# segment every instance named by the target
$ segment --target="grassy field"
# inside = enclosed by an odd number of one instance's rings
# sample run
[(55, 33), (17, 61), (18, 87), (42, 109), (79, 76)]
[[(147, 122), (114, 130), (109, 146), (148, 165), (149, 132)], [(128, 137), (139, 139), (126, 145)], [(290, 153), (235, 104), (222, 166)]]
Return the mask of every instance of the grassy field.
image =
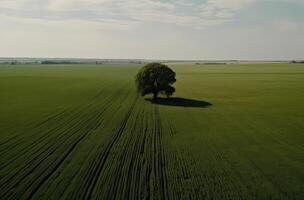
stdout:
[(304, 65), (273, 64), (261, 65), (178, 65), (171, 66), (177, 73), (176, 93), (173, 99), (154, 104), (137, 95), (134, 86), (134, 77), (140, 66), (70, 65), (43, 66), (33, 65), (0, 66), (0, 199), (9, 199), (180, 199), (304, 199)]

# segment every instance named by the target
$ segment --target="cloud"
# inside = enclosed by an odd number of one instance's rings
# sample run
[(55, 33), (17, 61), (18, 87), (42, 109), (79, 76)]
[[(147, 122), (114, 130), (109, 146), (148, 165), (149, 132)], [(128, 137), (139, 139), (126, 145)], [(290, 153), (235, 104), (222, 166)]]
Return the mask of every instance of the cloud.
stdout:
[(68, 20), (85, 20), (89, 22), (97, 22), (104, 21), (113, 23), (112, 26), (130, 23), (135, 23), (139, 24), (152, 23), (199, 28), (204, 28), (219, 25), (232, 20), (241, 12), (245, 10), (252, 4), (258, 2), (264, 2), (268, 1), (277, 2), (303, 3), (303, 0), (215, 0), (209, 0), (199, 3), (194, 1), (184, 0), (179, 0), (167, 2), (158, 0), (0, 0), (0, 13), (5, 14), (12, 17), (45, 19)]
[(33, 9), (39, 9), (43, 8), (41, 7), (43, 3), (46, 3), (46, 0), (0, 0), (0, 10), (3, 9), (23, 10), (28, 9), (32, 10)]
[[(111, 20), (117, 20), (112, 23), (119, 22), (130, 21), (143, 23), (150, 22), (164, 23), (181, 26), (190, 26), (200, 28), (217, 25), (223, 23), (232, 19), (238, 11), (239, 11), (254, 0), (209, 0), (205, 3), (195, 4), (192, 2), (183, 0), (179, 0), (175, 2), (167, 2), (156, 0), (0, 0), (0, 10), (4, 11), (1, 13), (8, 13), (6, 9), (10, 10), (10, 14), (15, 12), (15, 16), (37, 18), (42, 19), (41, 15), (33, 16), (20, 16), (20, 13), (27, 13), (31, 10), (35, 9), (43, 12), (43, 17), (53, 18), (65, 20), (68, 19), (81, 19), (90, 21)], [(187, 12), (180, 13), (179, 11), (184, 9), (187, 8)]]
[(277, 21), (273, 22), (273, 26), (276, 30), (281, 31), (287, 32), (300, 33), (304, 34), (304, 22), (298, 22), (286, 20), (279, 20), (281, 21)]
[(212, 19), (226, 19), (228, 20), (232, 18), (235, 14), (249, 5), (249, 4), (254, 2), (254, 0), (208, 0), (207, 3), (201, 5), (201, 15), (203, 18)]
[(52, 11), (62, 11), (81, 10), (97, 10), (107, 6), (106, 4), (116, 2), (112, 0), (48, 0), (47, 3), (47, 8)]
[[(30, 18), (26, 18), (12, 17), (0, 14), (0, 23), (2, 24), (2, 28), (6, 24), (14, 24), (15, 29), (21, 28), (25, 31), (42, 30), (61, 30), (59, 31), (65, 30), (69, 30), (70, 32), (75, 31), (100, 30), (104, 29), (119, 30), (126, 30), (138, 25), (138, 23), (132, 21), (124, 20), (107, 19), (103, 19), (96, 21), (90, 21), (79, 19), (74, 19), (54, 20), (46, 19)], [(32, 29), (27, 29), (28, 26)]]
[[(279, 2), (281, 2), (280, 8), (286, 4), (303, 5), (304, 0), (202, 0), (198, 1), (182, 0), (77, 0), (0, 0), (0, 22), (1, 26), (0, 37), (0, 56), (30, 56), (41, 57), (45, 56), (62, 57), (97, 57), (120, 58), (193, 59), (282, 59), (294, 59), (303, 57), (303, 42), (304, 26), (303, 14), (296, 17), (285, 17), (272, 16), (271, 12), (276, 9)], [(261, 14), (262, 23), (257, 20), (252, 22), (242, 15), (248, 11), (255, 16)], [(214, 27), (238, 18), (238, 24), (218, 27)], [(265, 9), (257, 10), (258, 6), (251, 6), (257, 3), (263, 6), (263, 2), (270, 2)], [(290, 9), (287, 5), (285, 9)]]

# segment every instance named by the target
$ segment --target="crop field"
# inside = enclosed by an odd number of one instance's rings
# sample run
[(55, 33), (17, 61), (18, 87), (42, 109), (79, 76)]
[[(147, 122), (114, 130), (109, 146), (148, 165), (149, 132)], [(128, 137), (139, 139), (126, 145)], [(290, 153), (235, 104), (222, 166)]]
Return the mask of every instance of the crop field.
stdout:
[(0, 199), (6, 200), (41, 199), (211, 199), (225, 200), (232, 199), (304, 199), (304, 65), (296, 64), (200, 65), (175, 64), (170, 66), (177, 73), (176, 92), (170, 100), (163, 99), (156, 103), (151, 103), (148, 96), (144, 98), (137, 94), (134, 84), (134, 78), (141, 65), (0, 65)]

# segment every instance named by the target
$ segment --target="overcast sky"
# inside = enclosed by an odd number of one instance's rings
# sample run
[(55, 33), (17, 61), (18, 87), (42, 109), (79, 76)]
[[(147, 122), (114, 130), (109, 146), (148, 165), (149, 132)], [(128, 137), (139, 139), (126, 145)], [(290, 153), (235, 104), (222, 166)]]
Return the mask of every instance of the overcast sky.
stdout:
[(71, 57), (94, 58), (137, 58), (160, 59), (285, 59), (304, 59), (304, 0), (0, 0), (0, 57)]

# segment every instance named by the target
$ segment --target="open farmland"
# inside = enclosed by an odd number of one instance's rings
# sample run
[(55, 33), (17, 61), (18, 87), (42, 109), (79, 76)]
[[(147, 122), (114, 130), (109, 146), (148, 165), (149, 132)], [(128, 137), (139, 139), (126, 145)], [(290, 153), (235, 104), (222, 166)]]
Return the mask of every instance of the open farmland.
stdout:
[(304, 65), (275, 64), (229, 65), (183, 65), (171, 65), (177, 74), (176, 91), (173, 99), (154, 104), (137, 95), (134, 85), (134, 77), (141, 65), (4, 65), (0, 66), (0, 194), (2, 199), (160, 199), (304, 199)]

